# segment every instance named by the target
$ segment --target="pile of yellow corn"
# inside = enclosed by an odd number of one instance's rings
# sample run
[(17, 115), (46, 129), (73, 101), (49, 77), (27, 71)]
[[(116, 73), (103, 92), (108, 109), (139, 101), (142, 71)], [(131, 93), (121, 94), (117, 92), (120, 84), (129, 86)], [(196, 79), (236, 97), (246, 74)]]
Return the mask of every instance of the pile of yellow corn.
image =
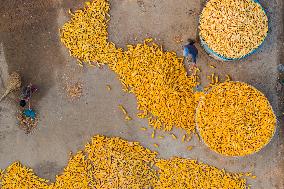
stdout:
[(95, 188), (108, 189), (129, 189), (152, 188), (163, 189), (167, 188), (176, 189), (196, 188), (209, 189), (213, 188), (246, 189), (246, 181), (242, 176), (244, 174), (232, 174), (208, 165), (192, 160), (177, 158), (166, 160), (156, 158), (157, 153), (143, 147), (137, 142), (130, 142), (117, 138), (109, 138), (102, 136), (95, 136), (90, 143), (86, 145), (84, 150), (78, 152), (70, 158), (68, 164), (61, 175), (56, 176), (56, 181), (52, 183), (35, 175), (31, 169), (23, 166), (17, 162), (9, 166), (4, 172), (0, 174), (0, 188), (5, 189), (17, 189), (21, 188), (36, 189), (91, 189)]
[(139, 113), (137, 117), (149, 119), (149, 124), (156, 128), (170, 130), (175, 126), (182, 128), (190, 132), (194, 129), (194, 117), (196, 104), (194, 95), (193, 88), (197, 84), (195, 76), (187, 77), (182, 63), (182, 59), (177, 57), (175, 53), (162, 51), (161, 47), (155, 44), (150, 44), (152, 39), (148, 39), (143, 44), (139, 44), (135, 46), (128, 45), (128, 50), (123, 52), (119, 58), (118, 56), (116, 62), (109, 63), (109, 67), (117, 73), (126, 90), (132, 93), (134, 93), (137, 99)]
[(155, 163), (157, 153), (144, 148), (137, 142), (130, 142), (123, 140), (119, 138), (107, 138), (103, 136), (97, 136), (92, 139), (91, 143), (90, 143), (85, 146), (85, 151), (88, 155), (88, 159), (92, 162), (92, 168), (91, 175), (95, 178), (93, 183), (92, 188), (103, 188), (107, 189), (112, 188), (149, 188), (153, 187), (158, 180), (158, 177), (154, 168), (153, 167)]
[(258, 151), (268, 143), (272, 137), (274, 133), (276, 125), (276, 118), (270, 105), (266, 97), (260, 92), (251, 86), (247, 84), (239, 82), (225, 82), (215, 87), (205, 96), (204, 100), (200, 102), (197, 112), (197, 122), (199, 133), (207, 145), (213, 150), (221, 154), (231, 156), (241, 156), (251, 154)]
[(34, 174), (33, 170), (21, 165), (19, 162), (16, 162), (12, 164), (5, 170), (4, 169), (1, 177), (0, 178), (0, 188), (3, 189), (44, 189), (48, 188), (47, 180), (40, 178)]
[(128, 45), (126, 51), (115, 47), (113, 43), (107, 42), (107, 23), (109, 19), (108, 10), (109, 12), (109, 4), (107, 0), (97, 0), (90, 3), (88, 2), (83, 10), (76, 11), (72, 16), (72, 19), (63, 26), (61, 30), (61, 40), (66, 46), (70, 50), (70, 54), (80, 60), (91, 64), (94, 62), (107, 63), (112, 70), (117, 73), (126, 91), (132, 92), (136, 95), (138, 104), (138, 110), (140, 110), (139, 117), (147, 117), (149, 120), (149, 124), (157, 128), (162, 128), (166, 130), (171, 130), (173, 125), (183, 128), (190, 132), (194, 129), (194, 115), (196, 104), (192, 88), (198, 84), (196, 76), (187, 77), (182, 58), (178, 58), (174, 52), (165, 52), (157, 44), (153, 43), (151, 39), (147, 39), (144, 44)]
[(250, 188), (246, 186), (246, 179), (242, 178), (243, 174), (236, 174), (228, 173), (223, 170), (220, 170), (212, 166), (207, 165), (202, 163), (198, 163), (196, 160), (192, 160), (180, 158), (176, 158), (178, 157), (168, 160), (160, 160), (155, 164), (159, 168), (158, 172), (160, 176), (159, 182), (157, 188), (162, 189), (168, 188), (173, 189), (210, 189), (214, 188), (221, 189), (243, 189)]
[(204, 8), (200, 17), (200, 36), (211, 49), (217, 53), (227, 58), (240, 58), (246, 55), (251, 52), (255, 49), (262, 43), (266, 36), (268, 31), (268, 19), (260, 4), (255, 2), (254, 0), (209, 0)]
[(73, 13), (69, 11), (72, 17), (70, 21), (64, 24), (64, 25), (60, 30), (61, 40), (64, 45), (69, 49), (70, 54), (78, 59), (80, 64), (82, 64), (81, 60), (82, 61), (91, 65), (95, 64), (93, 63), (100, 64), (107, 63), (114, 60), (112, 60), (112, 54), (116, 52), (115, 44), (107, 42), (108, 36), (107, 28), (108, 26), (107, 24), (109, 20), (110, 16), (108, 12), (110, 8), (108, 0), (95, 0), (92, 2), (86, 2), (85, 6), (82, 10), (78, 10)]

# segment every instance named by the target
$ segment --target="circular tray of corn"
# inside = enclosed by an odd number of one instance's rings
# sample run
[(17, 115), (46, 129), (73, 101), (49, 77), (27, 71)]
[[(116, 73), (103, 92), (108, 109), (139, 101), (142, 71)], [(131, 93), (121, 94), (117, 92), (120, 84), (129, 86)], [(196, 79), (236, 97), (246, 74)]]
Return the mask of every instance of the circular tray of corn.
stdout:
[(226, 61), (242, 59), (257, 51), (260, 47), (267, 35), (268, 31), (268, 18), (263, 8), (257, 0), (209, 0), (206, 4), (200, 16), (199, 23), (199, 34), (202, 45), (207, 52), (214, 57), (220, 60)]
[(239, 82), (233, 82), (231, 81), (220, 84), (215, 87), (207, 94), (203, 98), (199, 103), (196, 114), (196, 119), (197, 129), (202, 139), (207, 146), (214, 151), (220, 154), (228, 156), (244, 156), (257, 152), (269, 143), (275, 133), (276, 125), (276, 117), (270, 104), (266, 97), (259, 91), (253, 87), (245, 83)]

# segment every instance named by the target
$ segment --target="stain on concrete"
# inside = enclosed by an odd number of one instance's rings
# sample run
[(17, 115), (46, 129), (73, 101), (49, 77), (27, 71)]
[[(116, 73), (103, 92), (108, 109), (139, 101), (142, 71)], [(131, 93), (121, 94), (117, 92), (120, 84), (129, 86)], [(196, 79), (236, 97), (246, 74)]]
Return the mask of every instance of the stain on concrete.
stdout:
[(53, 162), (45, 161), (38, 164), (34, 167), (34, 171), (39, 177), (44, 178), (50, 181), (51, 182), (55, 182), (54, 172), (57, 175), (61, 174), (63, 171), (63, 167), (58, 165), (56, 162)]

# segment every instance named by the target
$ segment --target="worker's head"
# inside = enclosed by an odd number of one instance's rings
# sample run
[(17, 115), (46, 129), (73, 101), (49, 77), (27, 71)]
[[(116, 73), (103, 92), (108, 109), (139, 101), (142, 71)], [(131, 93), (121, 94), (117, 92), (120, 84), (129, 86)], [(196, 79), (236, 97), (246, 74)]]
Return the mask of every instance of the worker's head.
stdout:
[(190, 39), (188, 39), (188, 43), (191, 45), (192, 45), (196, 42), (194, 40)]
[(26, 105), (26, 101), (25, 100), (21, 100), (20, 102), (20, 106), (23, 107), (27, 106)]

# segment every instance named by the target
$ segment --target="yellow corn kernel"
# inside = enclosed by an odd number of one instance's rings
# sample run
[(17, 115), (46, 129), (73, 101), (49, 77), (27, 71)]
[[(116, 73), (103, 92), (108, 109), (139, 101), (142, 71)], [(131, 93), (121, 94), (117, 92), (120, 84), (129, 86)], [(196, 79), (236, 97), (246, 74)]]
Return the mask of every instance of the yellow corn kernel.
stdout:
[(231, 81), (231, 79), (230, 75), (226, 75), (225, 78), (226, 76), (226, 81)]
[(133, 119), (128, 115), (126, 115), (125, 118), (125, 120), (129, 121)]
[(122, 111), (126, 116), (128, 114), (125, 108), (121, 105), (118, 106)]
[(106, 85), (108, 91), (112, 90), (111, 89), (111, 86), (110, 85)]
[(187, 150), (192, 150), (193, 148), (193, 146), (189, 146), (188, 145)]
[(177, 137), (173, 134), (171, 134), (171, 135), (173, 139), (177, 139)]
[(183, 135), (182, 140), (182, 142), (185, 142), (186, 136), (187, 135)]
[(192, 138), (192, 136), (188, 136), (187, 141), (188, 142), (190, 142)]
[(154, 130), (151, 135), (152, 138), (155, 138), (155, 130)]

